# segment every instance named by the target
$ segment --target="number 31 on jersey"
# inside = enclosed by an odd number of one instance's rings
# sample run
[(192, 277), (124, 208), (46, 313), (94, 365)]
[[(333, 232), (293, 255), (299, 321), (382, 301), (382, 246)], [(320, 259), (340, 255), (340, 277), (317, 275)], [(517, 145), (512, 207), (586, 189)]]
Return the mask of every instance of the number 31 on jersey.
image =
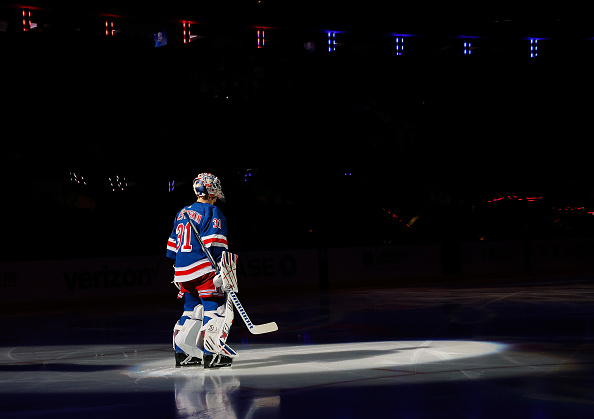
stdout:
[[(176, 230), (177, 238), (177, 251), (181, 250), (183, 252), (192, 252), (192, 247), (191, 240), (192, 234), (191, 227), (189, 223), (179, 223)], [(221, 219), (213, 218), (213, 228), (221, 229)]]
[(192, 252), (191, 237), (191, 226), (187, 223), (179, 223), (176, 229), (177, 239), (177, 251), (181, 250), (183, 252)]

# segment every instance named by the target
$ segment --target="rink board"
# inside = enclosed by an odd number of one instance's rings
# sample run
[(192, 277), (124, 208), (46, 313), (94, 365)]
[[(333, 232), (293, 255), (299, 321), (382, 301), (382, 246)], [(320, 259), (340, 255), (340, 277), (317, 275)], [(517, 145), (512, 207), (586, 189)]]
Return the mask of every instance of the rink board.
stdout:
[[(438, 279), (443, 277), (449, 280), (453, 277), (444, 274), (442, 247), (438, 244), (421, 245), (361, 247), (354, 248), (290, 250), (251, 252), (240, 253), (238, 261), (239, 290), (256, 289), (314, 290), (352, 284), (364, 286), (379, 281), (391, 283), (397, 286), (422, 278)], [(0, 262), (0, 304), (43, 301), (56, 302), (84, 298), (102, 298), (153, 295), (169, 293), (178, 294), (173, 283), (173, 270), (172, 261), (163, 256), (140, 256), (138, 257), (9, 262)], [(594, 273), (594, 239), (569, 239), (563, 240), (506, 241), (461, 243), (459, 255), (459, 274), (477, 279), (482, 276), (505, 275), (523, 276), (568, 273)]]
[[(169, 293), (175, 296), (179, 290), (173, 285), (173, 261), (163, 256), (141, 256), (141, 257), (84, 259), (14, 262), (0, 262), (0, 303), (9, 303), (47, 301), (58, 301), (79, 299), (153, 295)], [(317, 251), (303, 250), (305, 251), (289, 251), (245, 253), (238, 256), (238, 274), (240, 291), (250, 288), (263, 288), (296, 283), (305, 286), (318, 284), (317, 267)]]

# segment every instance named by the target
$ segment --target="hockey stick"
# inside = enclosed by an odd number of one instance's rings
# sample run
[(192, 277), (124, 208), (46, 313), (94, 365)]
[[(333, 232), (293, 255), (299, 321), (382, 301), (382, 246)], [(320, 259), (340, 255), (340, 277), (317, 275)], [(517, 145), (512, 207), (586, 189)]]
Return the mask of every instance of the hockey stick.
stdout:
[[(253, 334), (262, 334), (277, 331), (278, 327), (275, 322), (265, 323), (267, 324), (254, 325), (245, 311), (234, 291), (228, 291), (227, 293), (249, 330)], [(213, 268), (218, 275), (219, 273), (218, 266), (209, 251), (204, 244), (197, 229), (184, 208), (181, 212), (187, 219), (191, 227), (195, 237), (198, 241), (202, 249), (206, 254)]]

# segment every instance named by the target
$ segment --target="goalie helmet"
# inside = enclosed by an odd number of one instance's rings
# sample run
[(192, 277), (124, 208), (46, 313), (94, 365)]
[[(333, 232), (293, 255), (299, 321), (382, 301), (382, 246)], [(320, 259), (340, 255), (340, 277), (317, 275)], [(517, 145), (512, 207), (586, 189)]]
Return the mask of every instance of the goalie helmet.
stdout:
[(222, 191), (221, 182), (217, 177), (210, 173), (201, 173), (194, 179), (193, 184), (193, 188), (195, 193), (197, 197), (215, 197), (225, 203), (225, 197)]

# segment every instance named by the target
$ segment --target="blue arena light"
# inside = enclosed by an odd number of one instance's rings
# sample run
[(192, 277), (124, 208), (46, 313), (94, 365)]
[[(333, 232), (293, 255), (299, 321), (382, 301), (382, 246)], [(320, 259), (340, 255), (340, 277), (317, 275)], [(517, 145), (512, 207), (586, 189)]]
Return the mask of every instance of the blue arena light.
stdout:
[(396, 36), (396, 55), (400, 56), (403, 55), (404, 49), (404, 37), (400, 36)]
[(336, 43), (335, 36), (336, 32), (328, 32), (328, 52), (332, 52), (336, 50)]
[(533, 58), (538, 56), (538, 39), (530, 39), (531, 49), (531, 58)]
[(471, 55), (472, 51), (471, 50), (471, 46), (472, 46), (470, 41), (465, 41), (464, 44), (464, 56)]

